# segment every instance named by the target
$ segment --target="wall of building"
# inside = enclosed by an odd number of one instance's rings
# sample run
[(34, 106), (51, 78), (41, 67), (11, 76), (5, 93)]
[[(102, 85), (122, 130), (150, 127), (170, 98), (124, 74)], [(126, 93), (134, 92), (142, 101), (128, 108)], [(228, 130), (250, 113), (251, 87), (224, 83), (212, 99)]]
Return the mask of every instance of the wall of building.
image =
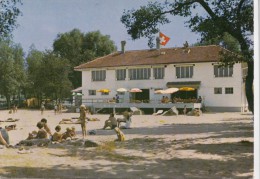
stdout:
[[(107, 69), (106, 76), (106, 81), (96, 82), (91, 82), (91, 71), (83, 71), (82, 74), (82, 91), (84, 95), (83, 99), (84, 98), (100, 99), (101, 98), (113, 98), (117, 94), (116, 89), (121, 88), (132, 89), (130, 88), (150, 89), (150, 99), (155, 100), (161, 99), (162, 95), (154, 94), (154, 90), (159, 88), (166, 89), (167, 82), (173, 82), (196, 81), (201, 81), (201, 85), (198, 91), (198, 96), (201, 96), (203, 100), (205, 106), (210, 108), (211, 110), (215, 108), (221, 111), (228, 108), (232, 111), (240, 111), (241, 106), (245, 99), (244, 94), (242, 77), (241, 64), (235, 64), (233, 68), (233, 77), (214, 77), (214, 68), (212, 63), (196, 63), (194, 67), (193, 76), (192, 78), (185, 78), (177, 79), (176, 74), (176, 67), (172, 64), (167, 65), (165, 69), (165, 78), (156, 80), (155, 79), (147, 80), (131, 80), (127, 79), (124, 81), (116, 81), (115, 74), (115, 68)], [(107, 95), (103, 95), (99, 92), (94, 96), (88, 96), (88, 89), (97, 90), (105, 88), (110, 89), (112, 91)], [(214, 87), (222, 87), (222, 94), (214, 94)], [(225, 87), (233, 87), (233, 94), (225, 94)], [(129, 93), (124, 93), (126, 94), (119, 97), (124, 99), (129, 101)]]

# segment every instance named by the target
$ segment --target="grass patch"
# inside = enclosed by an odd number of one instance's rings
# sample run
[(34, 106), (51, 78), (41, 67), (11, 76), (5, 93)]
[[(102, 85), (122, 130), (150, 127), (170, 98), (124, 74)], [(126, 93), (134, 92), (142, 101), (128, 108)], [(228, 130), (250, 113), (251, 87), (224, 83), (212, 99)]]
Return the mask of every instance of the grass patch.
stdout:
[(106, 153), (106, 158), (107, 156), (110, 160), (114, 161), (129, 162), (133, 160), (137, 160), (141, 158), (140, 157), (132, 156), (126, 156), (113, 152), (109, 152), (111, 153)]
[(253, 146), (253, 142), (247, 141), (249, 140), (241, 140), (239, 143), (245, 146)]
[(106, 151), (110, 152), (115, 150), (116, 146), (115, 147), (115, 142), (113, 141), (108, 141), (110, 142), (106, 142), (101, 145), (100, 145), (95, 149), (98, 151)]

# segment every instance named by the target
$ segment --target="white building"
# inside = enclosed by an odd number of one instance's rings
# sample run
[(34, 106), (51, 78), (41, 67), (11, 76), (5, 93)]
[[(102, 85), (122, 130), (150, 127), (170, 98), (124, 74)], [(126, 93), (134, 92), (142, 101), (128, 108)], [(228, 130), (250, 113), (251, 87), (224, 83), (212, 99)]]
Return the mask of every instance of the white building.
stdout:
[[(214, 45), (208, 46), (200, 46), (184, 48), (167, 48), (148, 50), (124, 51), (124, 47), (122, 47), (123, 51), (113, 53), (84, 64), (75, 67), (75, 70), (82, 72), (82, 88), (83, 98), (82, 102), (88, 104), (90, 100), (95, 103), (99, 100), (106, 99), (115, 97), (118, 88), (124, 88), (128, 89), (137, 88), (144, 90), (140, 93), (126, 93), (120, 96), (120, 103), (128, 103), (130, 99), (145, 101), (148, 103), (158, 103), (162, 96), (153, 92), (158, 89), (166, 89), (172, 87), (194, 87), (196, 90), (192, 92), (179, 92), (167, 95), (171, 100), (173, 96), (186, 97), (195, 97), (202, 96), (204, 106), (211, 111), (244, 111), (247, 105), (244, 88), (244, 78), (247, 69), (245, 65), (241, 63), (237, 63), (233, 66), (219, 68), (220, 51), (229, 52), (221, 47)], [(110, 89), (109, 93), (96, 92), (101, 89)]]

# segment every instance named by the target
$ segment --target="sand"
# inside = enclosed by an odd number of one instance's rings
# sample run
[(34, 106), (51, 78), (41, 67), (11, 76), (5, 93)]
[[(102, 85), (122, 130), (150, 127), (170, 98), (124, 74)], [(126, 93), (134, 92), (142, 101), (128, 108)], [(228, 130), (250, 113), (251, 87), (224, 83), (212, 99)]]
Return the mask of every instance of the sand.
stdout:
[[(248, 114), (234, 113), (205, 113), (199, 117), (178, 115), (180, 116), (166, 116), (138, 115), (132, 116), (132, 129), (123, 129), (127, 140), (124, 142), (114, 142), (116, 135), (113, 130), (101, 130), (105, 121), (109, 115), (93, 115), (88, 117), (101, 119), (98, 121), (92, 121), (87, 123), (87, 131), (96, 130), (97, 135), (88, 135), (87, 139), (100, 143), (100, 147), (88, 148), (82, 146), (56, 145), (51, 145), (47, 147), (40, 147), (34, 146), (27, 148), (32, 152), (25, 154), (19, 154), (17, 148), (6, 148), (0, 149), (0, 178), (110, 178), (253, 178), (253, 126), (252, 115)], [(40, 111), (26, 110), (19, 110), (14, 114), (8, 114), (7, 109), (0, 111), (0, 120), (5, 120), (10, 117), (21, 119), (16, 124), (18, 129), (9, 131), (11, 145), (15, 145), (21, 140), (25, 139), (32, 130), (37, 130), (36, 123), (43, 117), (47, 119), (52, 132), (61, 119), (65, 118), (78, 117), (80, 113), (66, 113), (55, 115), (53, 111), (45, 111), (42, 116)], [(79, 124), (61, 124), (62, 132), (68, 127), (75, 126), (79, 138), (82, 138)], [(6, 122), (0, 124), (1, 128), (12, 123)], [(123, 117), (117, 114), (116, 117)]]

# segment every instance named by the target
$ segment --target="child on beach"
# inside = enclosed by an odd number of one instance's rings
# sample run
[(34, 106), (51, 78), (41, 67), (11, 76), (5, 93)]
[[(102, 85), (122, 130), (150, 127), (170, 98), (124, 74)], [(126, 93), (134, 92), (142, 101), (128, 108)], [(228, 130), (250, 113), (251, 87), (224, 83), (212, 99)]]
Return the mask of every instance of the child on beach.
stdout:
[(114, 129), (117, 135), (117, 139), (114, 141), (125, 141), (125, 136), (123, 132), (117, 127), (114, 128)]
[(62, 134), (62, 139), (66, 140), (68, 138), (73, 139), (75, 136), (75, 128), (73, 129), (68, 127), (67, 129), (66, 127), (66, 132)]
[(86, 136), (86, 132), (87, 134), (86, 129), (86, 109), (85, 105), (81, 105), (80, 108), (80, 115), (79, 119), (81, 123), (81, 125), (83, 140)]
[(44, 128), (49, 135), (52, 136), (51, 130), (50, 129), (48, 125), (47, 124), (47, 119), (46, 118), (42, 118), (41, 120), (42, 124), (43, 122)]
[(71, 131), (71, 135), (72, 137), (76, 137), (76, 133), (75, 128), (74, 126), (70, 128), (73, 129)]
[(52, 139), (52, 141), (55, 141), (60, 142), (62, 139), (62, 133), (59, 131), (61, 131), (61, 127), (59, 125), (55, 127), (55, 131), (57, 131), (53, 134)]
[(44, 129), (44, 124), (42, 122), (38, 122), (37, 125), (38, 129), (39, 129), (35, 138), (38, 139), (47, 139), (47, 133)]

